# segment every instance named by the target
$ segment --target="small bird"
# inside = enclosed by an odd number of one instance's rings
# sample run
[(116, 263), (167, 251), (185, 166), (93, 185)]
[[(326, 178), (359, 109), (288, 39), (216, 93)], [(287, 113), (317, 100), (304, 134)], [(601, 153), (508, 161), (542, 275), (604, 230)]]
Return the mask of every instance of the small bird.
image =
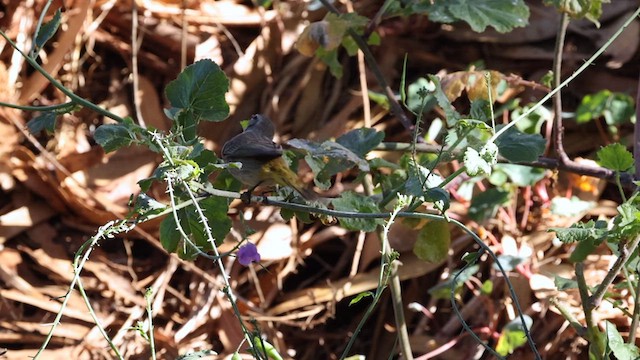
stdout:
[(242, 168), (228, 168), (230, 174), (243, 183), (249, 186), (249, 194), (259, 185), (273, 186), (278, 185), (291, 187), (305, 199), (311, 201), (318, 199), (318, 195), (312, 190), (308, 189), (295, 173), (290, 169), (282, 157), (283, 151), (282, 147), (274, 142), (275, 128), (270, 119), (264, 115), (254, 114), (250, 119), (246, 129), (226, 142), (222, 149), (222, 157), (226, 162), (242, 162)]

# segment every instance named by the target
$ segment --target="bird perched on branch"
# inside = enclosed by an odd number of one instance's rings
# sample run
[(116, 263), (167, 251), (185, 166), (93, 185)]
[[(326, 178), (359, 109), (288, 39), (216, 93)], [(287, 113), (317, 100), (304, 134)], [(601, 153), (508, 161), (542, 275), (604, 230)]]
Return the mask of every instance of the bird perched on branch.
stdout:
[(246, 129), (226, 142), (222, 149), (222, 158), (228, 162), (238, 162), (242, 164), (242, 168), (228, 168), (230, 174), (243, 183), (249, 186), (249, 194), (259, 185), (271, 186), (278, 185), (291, 187), (305, 199), (311, 201), (318, 199), (318, 194), (308, 188), (288, 166), (282, 157), (283, 151), (282, 147), (274, 142), (275, 128), (270, 119), (264, 115), (254, 114), (250, 119)]

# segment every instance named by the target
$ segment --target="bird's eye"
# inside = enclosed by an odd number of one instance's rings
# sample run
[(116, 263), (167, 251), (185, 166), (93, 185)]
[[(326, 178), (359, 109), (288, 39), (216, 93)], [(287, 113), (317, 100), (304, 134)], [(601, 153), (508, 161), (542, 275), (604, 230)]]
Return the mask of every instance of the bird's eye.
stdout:
[(259, 120), (259, 116), (257, 115), (252, 115), (249, 121), (248, 126), (251, 126), (257, 124)]

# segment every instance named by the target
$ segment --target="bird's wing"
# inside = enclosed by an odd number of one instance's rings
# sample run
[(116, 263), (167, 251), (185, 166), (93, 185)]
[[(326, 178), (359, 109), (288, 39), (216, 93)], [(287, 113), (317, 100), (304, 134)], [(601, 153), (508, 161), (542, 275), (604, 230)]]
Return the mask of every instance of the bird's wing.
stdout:
[(243, 158), (266, 159), (270, 159), (278, 157), (282, 155), (282, 147), (276, 144), (270, 139), (260, 134), (258, 134), (252, 131), (246, 131), (237, 135), (225, 143), (222, 149), (222, 156), (224, 159), (232, 161)]

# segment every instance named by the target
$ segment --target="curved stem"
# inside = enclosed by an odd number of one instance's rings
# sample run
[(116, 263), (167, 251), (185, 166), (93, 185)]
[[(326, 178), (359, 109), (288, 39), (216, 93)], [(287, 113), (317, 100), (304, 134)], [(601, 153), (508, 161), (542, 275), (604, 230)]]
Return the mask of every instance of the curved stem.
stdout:
[(19, 52), (32, 67), (42, 75), (55, 87), (71, 99), (74, 103), (90, 109), (104, 116), (112, 119), (118, 122), (123, 122), (124, 119), (104, 109), (77, 95), (59, 82), (38, 64), (34, 59), (30, 57), (17, 47), (17, 45), (7, 36), (5, 32), (0, 31), (0, 34), (14, 49)]
[(75, 102), (68, 102), (60, 104), (44, 106), (31, 106), (12, 104), (13, 103), (0, 102), (0, 107), (7, 107), (27, 111), (39, 111), (43, 112), (48, 111), (56, 111), (58, 110), (67, 111), (75, 106)]
[(636, 10), (614, 34), (610, 37), (608, 41), (587, 60), (570, 76), (557, 87), (547, 94), (533, 106), (523, 113), (517, 118), (500, 129), (489, 141), (493, 141), (500, 136), (510, 128), (514, 126), (518, 122), (527, 117), (535, 111), (564, 87), (571, 82), (586, 69), (592, 65), (596, 58), (600, 56), (640, 14), (640, 6)]
[(622, 268), (630, 257), (635, 251), (640, 243), (640, 235), (637, 235), (629, 245), (620, 243), (620, 253), (614, 264), (600, 284), (597, 287), (593, 294), (588, 298), (589, 305), (593, 308), (598, 307), (605, 295), (608, 288), (613, 282)]

